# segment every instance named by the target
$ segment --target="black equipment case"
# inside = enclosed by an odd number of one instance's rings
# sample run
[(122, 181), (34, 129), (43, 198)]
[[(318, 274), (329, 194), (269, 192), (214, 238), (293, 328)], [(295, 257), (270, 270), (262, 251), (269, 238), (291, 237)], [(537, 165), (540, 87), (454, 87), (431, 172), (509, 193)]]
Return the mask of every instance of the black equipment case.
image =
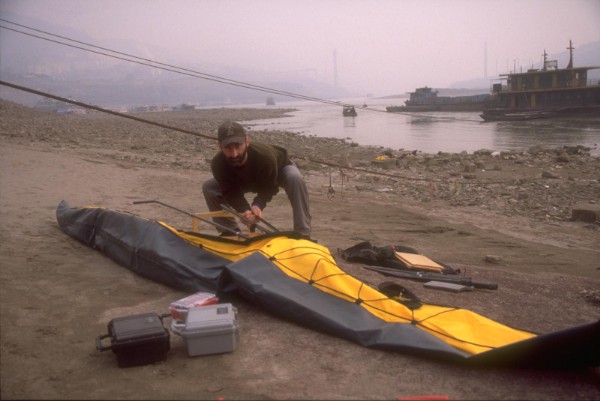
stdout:
[[(96, 338), (96, 348), (101, 351), (106, 351), (110, 349), (116, 354), (119, 367), (127, 367), (143, 365), (165, 360), (167, 353), (170, 348), (170, 335), (168, 330), (163, 326), (162, 317), (154, 313), (147, 313), (143, 314), (114, 318), (108, 324), (108, 334), (101, 335)], [(102, 340), (109, 337), (111, 338), (111, 346), (103, 346)]]

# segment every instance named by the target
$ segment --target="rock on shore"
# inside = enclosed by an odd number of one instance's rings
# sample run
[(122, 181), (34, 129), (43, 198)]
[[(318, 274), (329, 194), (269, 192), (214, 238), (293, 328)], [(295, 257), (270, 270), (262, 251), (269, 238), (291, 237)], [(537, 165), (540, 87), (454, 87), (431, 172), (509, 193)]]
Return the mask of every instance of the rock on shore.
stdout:
[(496, 152), (484, 149), (474, 152), (426, 154), (416, 151), (398, 151), (376, 146), (361, 146), (343, 139), (308, 136), (282, 131), (253, 131), (251, 120), (282, 117), (293, 109), (219, 109), (161, 112), (137, 114), (137, 117), (182, 129), (197, 132), (196, 136), (96, 112), (78, 116), (58, 116), (1, 100), (0, 136), (5, 140), (18, 143), (42, 142), (56, 148), (93, 148), (99, 155), (120, 160), (181, 169), (209, 170), (209, 163), (216, 150), (214, 138), (218, 124), (227, 119), (243, 121), (249, 130), (252, 139), (286, 147), (305, 175), (324, 176), (339, 186), (344, 180), (347, 190), (389, 192), (425, 203), (434, 200), (444, 201), (450, 206), (479, 206), (507, 216), (522, 216), (551, 221), (568, 221), (582, 214), (573, 214), (573, 209), (595, 211), (600, 199), (600, 158), (591, 156), (588, 148), (576, 145), (549, 150), (539, 146), (517, 152)]

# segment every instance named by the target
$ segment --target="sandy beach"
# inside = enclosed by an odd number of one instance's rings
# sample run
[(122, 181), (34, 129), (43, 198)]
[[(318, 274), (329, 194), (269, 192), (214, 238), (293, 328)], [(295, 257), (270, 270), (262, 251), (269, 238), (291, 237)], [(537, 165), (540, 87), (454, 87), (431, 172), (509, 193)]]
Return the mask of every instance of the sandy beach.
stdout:
[[(133, 205), (136, 200), (157, 199), (192, 212), (206, 211), (201, 189), (202, 182), (211, 176), (209, 163), (217, 148), (214, 140), (98, 113), (75, 116), (53, 115), (3, 101), (0, 105), (0, 351), (1, 399), (394, 399), (398, 397), (441, 394), (453, 400), (528, 399), (600, 399), (600, 369), (558, 371), (469, 368), (413, 356), (370, 349), (275, 318), (248, 302), (237, 303), (241, 339), (235, 353), (189, 358), (182, 339), (173, 335), (167, 361), (130, 369), (118, 369), (114, 355), (95, 350), (95, 337), (106, 332), (106, 324), (114, 317), (146, 312), (166, 313), (171, 302), (188, 295), (138, 276), (59, 230), (54, 212), (61, 199), (74, 206), (101, 206), (163, 221), (182, 229), (191, 229), (190, 218), (156, 205)], [(582, 148), (542, 149), (498, 154), (484, 150), (474, 153), (430, 155), (409, 151), (360, 146), (344, 140), (306, 136), (276, 131), (252, 131), (252, 120), (280, 117), (291, 110), (218, 109), (139, 114), (143, 118), (211, 136), (225, 119), (245, 121), (252, 139), (285, 146), (298, 164), (309, 186), (314, 237), (334, 254), (364, 240), (379, 246), (403, 243), (430, 257), (461, 269), (471, 277), (498, 283), (498, 290), (477, 290), (458, 294), (425, 289), (422, 283), (399, 280), (426, 302), (453, 305), (469, 309), (508, 325), (542, 334), (598, 320), (600, 313), (600, 221), (574, 212), (600, 210), (600, 160)], [(267, 220), (281, 229), (291, 229), (291, 209), (284, 193), (279, 193), (265, 211)], [(373, 286), (390, 279), (338, 258), (340, 267)], [(392, 153), (394, 158), (375, 162), (377, 155)]]

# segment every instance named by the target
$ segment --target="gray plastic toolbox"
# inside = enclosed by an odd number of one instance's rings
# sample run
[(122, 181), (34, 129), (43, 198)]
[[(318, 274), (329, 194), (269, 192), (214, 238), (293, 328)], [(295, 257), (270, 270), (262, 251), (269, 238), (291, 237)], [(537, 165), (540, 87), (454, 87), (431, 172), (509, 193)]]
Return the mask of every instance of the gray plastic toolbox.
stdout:
[(230, 304), (216, 304), (192, 308), (188, 310), (185, 322), (173, 320), (171, 328), (173, 332), (182, 336), (187, 347), (188, 356), (194, 356), (216, 354), (233, 352), (237, 346), (239, 339), (239, 333), (236, 318), (236, 309)]

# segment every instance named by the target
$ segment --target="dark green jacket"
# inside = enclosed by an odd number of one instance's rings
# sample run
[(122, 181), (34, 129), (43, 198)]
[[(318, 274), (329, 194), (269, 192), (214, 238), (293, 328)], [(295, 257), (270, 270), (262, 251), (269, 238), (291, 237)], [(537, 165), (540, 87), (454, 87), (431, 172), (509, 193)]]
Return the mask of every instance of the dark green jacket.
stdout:
[(211, 167), (214, 178), (218, 181), (227, 203), (235, 209), (240, 212), (250, 209), (250, 205), (243, 195), (249, 191), (257, 194), (252, 203), (264, 209), (268, 203), (279, 190), (277, 182), (280, 170), (291, 163), (287, 150), (281, 147), (257, 142), (251, 142), (248, 149), (248, 159), (242, 167), (232, 167), (227, 164), (224, 154), (220, 152), (212, 159)]

